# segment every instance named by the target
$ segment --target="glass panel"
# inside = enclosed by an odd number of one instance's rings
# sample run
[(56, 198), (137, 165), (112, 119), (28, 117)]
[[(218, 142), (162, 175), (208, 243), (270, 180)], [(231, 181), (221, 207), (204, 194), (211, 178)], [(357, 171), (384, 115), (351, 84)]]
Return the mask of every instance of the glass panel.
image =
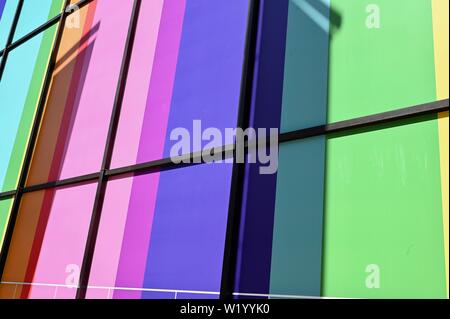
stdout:
[(0, 109), (0, 191), (8, 191), (16, 188), (20, 171), (28, 141), (31, 128), (40, 94), (43, 81), (47, 68), (50, 52), (54, 41), (55, 31), (58, 26), (54, 26), (33, 38), (10, 52), (0, 85), (0, 94), (1, 98)]
[(0, 0), (0, 50), (3, 50), (6, 44), (14, 17), (17, 8), (18, 0)]
[(416, 123), (403, 122), (391, 127), (379, 127), (374, 130), (358, 131), (351, 135), (335, 135), (328, 140), (327, 159), (327, 176), (326, 195), (323, 293), (328, 297), (379, 298), (446, 298), (446, 292), (442, 208), (438, 125), (435, 117), (427, 117)]
[(323, 212), (324, 193), (325, 155), (326, 140), (325, 135), (313, 138), (280, 145), (279, 167), (277, 179), (273, 237), (271, 258), (270, 295), (315, 296), (321, 296), (321, 279)]
[(439, 114), (439, 133), (440, 155), (441, 181), (442, 200), (443, 210), (444, 236), (445, 252), (446, 264), (447, 286), (447, 295), (448, 297), (449, 281), (449, 213), (449, 143), (449, 112), (444, 112)]
[(33, 160), (27, 185), (92, 173), (100, 170), (116, 90), (133, 3), (128, 1), (112, 0), (110, 1), (95, 1), (79, 10), (81, 28), (70, 28), (66, 25), (57, 59), (57, 63)]
[(22, 9), (18, 24), (14, 36), (14, 42), (35, 29), (55, 16), (60, 13), (64, 4), (64, 0), (25, 0)]
[(9, 218), (10, 210), (13, 202), (12, 198), (7, 200), (0, 200), (0, 249), (1, 249), (3, 242), (4, 237), (6, 230), (7, 225)]
[[(240, 0), (218, 1), (154, 0), (156, 1), (143, 1), (131, 65), (117, 137), (117, 141), (111, 166), (118, 167), (169, 157), (171, 147), (176, 143), (170, 140), (171, 132), (176, 128), (183, 128), (193, 135), (193, 120), (201, 120), (202, 129), (213, 127), (219, 129), (224, 135), (224, 129), (236, 127), (244, 55), (245, 39), (249, 2)], [(180, 152), (198, 151), (209, 141), (198, 141), (189, 149)], [(217, 141), (216, 146), (224, 144), (224, 141)]]
[(219, 298), (231, 181), (232, 165), (224, 164), (203, 165), (114, 180), (108, 183), (90, 279), (88, 298), (176, 298), (183, 298), (182, 292), (187, 290), (199, 298)]
[(328, 121), (333, 122), (397, 109), (436, 100), (434, 53), (431, 1), (416, 1), (402, 0), (398, 1), (380, 0), (375, 3), (365, 0), (351, 1), (331, 0), (331, 9), (341, 17), (342, 23), (335, 27), (330, 46), (330, 80), (328, 114)]
[(0, 298), (36, 298), (40, 299), (57, 298), (74, 298), (77, 290), (72, 286), (77, 285), (79, 273), (83, 258), (97, 184), (87, 184), (68, 188), (61, 188), (25, 194), (22, 200), (15, 228), (0, 287)]
[(330, 0), (315, 1), (297, 0), (289, 0), (285, 60), (284, 71), (281, 126), (282, 133), (325, 124), (327, 119), (328, 68), (329, 54), (330, 24), (330, 15), (332, 11), (329, 4)]
[[(448, 93), (443, 97), (436, 97), (435, 70), (440, 78), (445, 77), (446, 67), (435, 68), (435, 51), (437, 60), (443, 54), (448, 61), (448, 44), (446, 55), (444, 45), (436, 41), (436, 51), (434, 46), (432, 8), (431, 3), (440, 1), (419, 1), (413, 2), (406, 0), (395, 1), (381, 0), (375, 3), (365, 0), (348, 1), (338, 0), (313, 1), (309, 0), (289, 0), (284, 77), (281, 130), (286, 132), (323, 124), (335, 122), (434, 101), (438, 99), (448, 98)], [(436, 31), (435, 39), (449, 38), (439, 35), (442, 31)], [(444, 25), (437, 30), (449, 30)], [(281, 19), (277, 19), (274, 23), (280, 23)]]

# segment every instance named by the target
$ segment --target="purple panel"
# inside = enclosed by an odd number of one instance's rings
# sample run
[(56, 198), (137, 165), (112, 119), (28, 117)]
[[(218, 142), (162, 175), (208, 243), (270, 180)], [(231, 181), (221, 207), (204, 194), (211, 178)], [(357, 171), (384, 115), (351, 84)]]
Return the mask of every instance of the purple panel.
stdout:
[[(225, 128), (236, 128), (244, 54), (249, 2), (245, 0), (232, 0), (222, 1), (200, 0), (186, 2), (186, 13), (184, 19), (183, 33), (180, 48), (179, 58), (166, 138), (165, 157), (169, 157), (173, 142), (170, 142), (170, 134), (173, 129), (180, 127), (185, 128), (192, 132), (193, 120), (201, 120), (203, 129), (214, 127), (220, 129), (223, 133)], [(194, 152), (199, 150), (199, 146), (192, 146)]]
[(168, 171), (161, 174), (157, 201), (156, 205), (150, 246), (144, 283), (144, 288), (216, 292), (220, 292), (224, 248), (232, 170), (232, 164), (213, 164), (190, 167), (179, 170)]
[[(242, 214), (238, 255), (238, 259), (235, 290), (239, 292), (265, 294), (269, 293), (271, 259), (276, 187), (277, 175), (261, 175), (259, 171), (259, 164), (247, 164), (245, 178)], [(250, 126), (257, 128), (279, 128), (281, 119), (281, 107), (283, 92), (286, 34), (288, 11), (288, 0), (280, 0), (276, 1), (262, 1), (259, 36), (254, 89), (250, 120)]]

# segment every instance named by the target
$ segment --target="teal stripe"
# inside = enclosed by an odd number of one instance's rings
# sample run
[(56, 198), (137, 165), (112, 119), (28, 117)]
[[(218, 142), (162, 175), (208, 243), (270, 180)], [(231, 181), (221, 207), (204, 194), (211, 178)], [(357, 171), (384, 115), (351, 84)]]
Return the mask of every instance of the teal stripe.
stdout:
[(328, 51), (329, 37), (329, 0), (316, 1), (296, 0), (291, 0), (289, 4), (288, 30), (287, 37), (282, 115), (281, 130), (286, 132), (308, 127), (325, 124), (327, 116)]
[(320, 296), (321, 290), (321, 266), (322, 244), (325, 152), (326, 138), (321, 136), (305, 140), (283, 144), (280, 148), (279, 170), (277, 184), (273, 246), (270, 288), (270, 294)]
[[(321, 296), (321, 269), (324, 192), (324, 178), (326, 141), (324, 136), (280, 145), (279, 169), (277, 183), (270, 288), (270, 294)], [(281, 130), (285, 132), (318, 125), (326, 124), (327, 114), (329, 20), (330, 13), (329, 0), (314, 1), (308, 0), (290, 0), (289, 10)]]

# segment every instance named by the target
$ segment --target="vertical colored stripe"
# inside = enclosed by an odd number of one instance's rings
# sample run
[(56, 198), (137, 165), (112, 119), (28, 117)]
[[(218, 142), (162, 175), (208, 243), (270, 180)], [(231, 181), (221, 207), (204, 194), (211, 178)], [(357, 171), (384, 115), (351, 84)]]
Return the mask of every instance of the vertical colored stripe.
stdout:
[[(18, 181), (20, 169), (22, 165), (26, 147), (31, 129), (31, 126), (39, 99), (48, 62), (56, 31), (56, 26), (46, 31), (40, 36), (30, 41), (40, 41), (40, 47), (37, 54), (33, 70), (31, 73), (32, 77), (29, 83), (28, 89), (24, 103), (23, 110), (11, 154), (11, 156), (4, 182), (3, 189), (12, 189), (16, 187)], [(40, 17), (50, 17), (62, 7), (62, 1), (55, 1), (51, 7), (34, 8), (33, 15)], [(25, 61), (34, 61), (31, 57), (32, 48), (28, 48), (25, 54), (27, 57), (20, 56), (20, 61), (17, 61), (18, 64), (23, 65)], [(17, 83), (22, 83), (27, 81), (17, 81), (15, 85), (14, 95), (19, 95)], [(24, 25), (28, 26), (26, 18), (25, 20), (19, 20), (18, 27)], [(19, 69), (13, 65), (14, 69), (12, 73), (17, 74)], [(14, 50), (12, 55), (15, 55)], [(9, 63), (13, 63), (11, 60)]]
[[(175, 142), (170, 141), (171, 132), (178, 128), (185, 128), (193, 138), (193, 142), (190, 148), (192, 152), (200, 151), (209, 141), (198, 142), (193, 127), (193, 120), (201, 120), (202, 130), (212, 127), (218, 129), (224, 134), (226, 128), (236, 128), (240, 94), (245, 45), (245, 38), (248, 16), (249, 0), (230, 0), (216, 3), (208, 0), (197, 0), (187, 2), (175, 80), (167, 130), (161, 137), (165, 145), (163, 158), (170, 157), (170, 151)], [(146, 160), (153, 159), (153, 154), (149, 154)], [(214, 146), (221, 146), (224, 141), (220, 141)]]
[[(62, 47), (67, 54), (61, 56), (61, 66), (54, 74), (54, 81), (47, 104), (38, 144), (35, 153), (28, 183), (41, 183), (49, 180), (62, 179), (90, 173), (98, 171), (101, 165), (111, 112), (114, 100), (131, 13), (132, 4), (115, 0), (94, 2), (80, 11), (84, 28), (65, 28)], [(92, 125), (92, 119), (95, 119), (95, 125)], [(60, 105), (65, 105), (64, 111)]]
[(11, 207), (13, 201), (11, 200), (1, 200), (0, 203), (0, 247), (2, 247), (3, 242), (5, 234)]
[[(113, 168), (126, 166), (135, 164), (136, 162), (140, 139), (149, 92), (150, 81), (153, 73), (154, 62), (163, 5), (164, 0), (157, 0), (153, 1), (143, 1), (141, 9), (135, 38), (135, 42), (131, 59), (127, 85), (125, 91), (120, 120), (119, 122), (111, 165)], [(148, 135), (147, 140), (154, 138)]]
[[(51, 221), (50, 217), (52, 206), (56, 197), (56, 190), (52, 189), (42, 193), (41, 204), (41, 209), (35, 230), (34, 240), (31, 249), (24, 281), (27, 282), (32, 282), (35, 275), (37, 265), (41, 252), (47, 226)], [(53, 170), (61, 168), (56, 163), (60, 163), (54, 158), (58, 156), (58, 148), (61, 143), (61, 135), (65, 133), (64, 129), (60, 129), (57, 140), (55, 153), (50, 171), (50, 177)], [(31, 291), (31, 286), (25, 286), (22, 290), (21, 294), (22, 298), (28, 298)], [(76, 64), (72, 79), (73, 80), (79, 76), (77, 72), (81, 68)], [(61, 127), (66, 125), (67, 112), (62, 116)], [(95, 11), (95, 6), (90, 6), (89, 9), (91, 16)], [(66, 102), (71, 107), (70, 92), (70, 88), (69, 91), (69, 96)], [(58, 127), (57, 123), (51, 123), (49, 124)], [(64, 109), (57, 105), (63, 110), (67, 111), (68, 108)], [(88, 22), (85, 27), (89, 28)], [(90, 21), (88, 14), (87, 21)], [(81, 43), (80, 49), (84, 46)], [(81, 63), (79, 59), (76, 63)], [(70, 70), (69, 68), (69, 76), (71, 76)], [(35, 154), (34, 159), (38, 158)], [(71, 83), (77, 83), (75, 80)], [(50, 97), (54, 94), (50, 93)], [(37, 200), (35, 204), (39, 203)], [(63, 91), (57, 93), (63, 93)]]
[[(70, 139), (66, 143), (64, 151), (64, 160), (59, 177), (62, 179), (98, 171), (101, 165), (108, 127), (120, 70), (132, 7), (132, 3), (118, 0), (111, 0), (107, 1), (98, 1), (93, 25), (99, 25), (99, 31), (96, 37), (92, 37), (88, 43), (94, 45), (84, 83), (80, 83), (83, 87), (77, 104), (76, 118), (71, 129)], [(92, 119), (95, 119), (95, 125), (92, 125)]]
[[(278, 294), (320, 296), (321, 290), (321, 265), (324, 191), (324, 174), (326, 137), (319, 137), (298, 142), (294, 142), (280, 146), (279, 167), (277, 181), (272, 253), (270, 290), (270, 294)], [(282, 112), (281, 131), (286, 132), (326, 124), (327, 116), (329, 24), (329, 1), (308, 2), (304, 0), (290, 0), (289, 7)]]
[[(148, 89), (150, 85), (163, 5), (163, 0), (156, 1), (144, 1), (141, 8), (127, 83), (112, 161), (112, 168), (134, 164), (136, 160), (148, 94)], [(109, 181), (107, 189), (94, 257), (90, 277), (90, 285), (108, 287), (115, 286), (119, 264), (122, 243), (127, 217), (129, 201), (134, 180), (130, 178), (125, 180)], [(87, 293), (87, 298), (105, 298), (114, 295), (110, 292), (90, 288)]]
[[(89, 286), (104, 287), (113, 287), (115, 286), (120, 256), (128, 209), (130, 192), (134, 178), (122, 178), (124, 179), (110, 180), (108, 183), (103, 204), (101, 222), (99, 228), (92, 264), (89, 281)], [(88, 289), (86, 297), (91, 299), (104, 298), (112, 296), (111, 292), (98, 289)]]
[(449, 98), (449, 1), (445, 0), (432, 0), (433, 18), (434, 42), (435, 65), (436, 79), (436, 94), (438, 100)]
[(330, 0), (317, 1), (295, 0), (289, 0), (289, 10), (284, 80), (281, 132), (288, 132), (310, 127), (326, 124), (327, 114), (328, 80), (329, 20)]
[[(268, 294), (270, 287), (270, 274), (273, 237), (273, 231), (275, 200), (275, 192), (277, 175), (260, 175), (260, 164), (247, 164), (245, 171), (241, 224), (236, 275), (236, 292)], [(256, 128), (279, 128), (281, 120), (281, 107), (283, 92), (283, 86), (287, 24), (288, 20), (288, 1), (264, 1), (261, 6), (260, 19), (260, 28), (258, 32), (257, 57), (253, 93), (253, 100), (250, 113), (250, 126)]]
[(71, 117), (74, 101), (68, 97), (75, 95), (76, 89), (82, 75), (81, 71), (84, 61), (89, 58), (89, 54), (92, 50), (92, 45), (87, 48), (86, 43), (90, 36), (95, 36), (97, 29), (92, 27), (92, 22), (96, 6), (96, 1), (79, 10), (80, 28), (64, 28), (62, 37), (56, 60), (55, 70), (54, 70), (40, 130), (38, 137), (34, 154), (28, 176), (27, 185), (38, 184), (55, 178), (51, 174), (51, 170), (59, 172), (61, 164), (56, 158), (58, 146), (65, 141), (61, 141), (61, 134), (66, 134), (68, 124), (64, 125)]
[[(74, 274), (75, 278), (78, 273), (72, 274), (72, 271), (79, 272), (83, 259), (90, 219), (95, 196), (95, 192), (97, 185), (95, 183), (86, 185), (63, 189), (56, 190), (52, 203), (49, 220), (46, 226), (38, 259), (32, 280), (33, 283), (43, 284), (72, 285), (76, 285), (76, 279), (70, 282), (70, 276)], [(49, 294), (48, 289), (37, 286), (33, 286), (28, 296), (30, 298), (55, 298), (62, 299), (67, 298), (74, 299), (76, 294), (76, 288), (61, 287), (54, 291), (53, 294)]]
[[(223, 258), (231, 181), (232, 164), (217, 164), (215, 165), (201, 165), (163, 172), (161, 174), (151, 236), (151, 244), (149, 245), (144, 284), (144, 288), (149, 288), (198, 291), (219, 292), (221, 283)], [(173, 192), (174, 185), (180, 185), (178, 192)], [(148, 297), (144, 292), (143, 297)]]
[(276, 200), (271, 269), (270, 294), (278, 295), (311, 296), (321, 296), (322, 254), (322, 236), (323, 222), (325, 153), (326, 139), (323, 135), (315, 138), (284, 144), (280, 147), (280, 153), (276, 195)]
[[(394, 125), (383, 125), (370, 129), (357, 130), (351, 134), (337, 134), (328, 139), (325, 212), (325, 230), (323, 286), (325, 297), (376, 298), (446, 298), (445, 277), (445, 261), (443, 251), (441, 192), (440, 194), (439, 144), (436, 138), (437, 129), (435, 116), (431, 116), (399, 122)], [(380, 284), (377, 289), (377, 277)]]
[(0, 20), (1, 20), (3, 13), (6, 2), (6, 0), (0, 0)]
[[(435, 83), (433, 57), (433, 39), (431, 7), (431, 1), (389, 0), (357, 0), (351, 1), (331, 0), (331, 8), (342, 20), (341, 26), (335, 26), (330, 48), (330, 78), (328, 119), (330, 123), (429, 102), (435, 100)], [(372, 28), (366, 22), (374, 15), (373, 4), (379, 9), (380, 28)]]
[[(433, 16), (434, 44), (436, 81), (436, 100), (449, 99), (449, 1), (445, 0), (432, 0)], [(439, 131), (441, 166), (442, 202), (443, 210), (444, 236), (446, 267), (447, 298), (449, 294), (449, 205), (448, 197), (449, 191), (449, 173), (448, 169), (449, 163), (449, 122), (448, 111), (439, 115), (438, 126), (439, 124)]]
[[(137, 158), (138, 162), (143, 158), (160, 158), (163, 153), (164, 142), (177, 61), (185, 8), (185, 0), (165, 0), (163, 8), (154, 64), (149, 88), (143, 127), (141, 136), (152, 137), (150, 141), (141, 138)], [(116, 283), (120, 287), (130, 287), (134, 288), (141, 287), (143, 283), (148, 249), (159, 180), (159, 173), (136, 177), (133, 183), (126, 225)], [(113, 298), (140, 298), (141, 292), (116, 291)]]
[(438, 118), (439, 126), (440, 156), (441, 180), (442, 204), (443, 221), (444, 231), (444, 242), (446, 266), (447, 294), (447, 298), (449, 294), (449, 196), (448, 198), (449, 192), (449, 112), (439, 114), (439, 120)]

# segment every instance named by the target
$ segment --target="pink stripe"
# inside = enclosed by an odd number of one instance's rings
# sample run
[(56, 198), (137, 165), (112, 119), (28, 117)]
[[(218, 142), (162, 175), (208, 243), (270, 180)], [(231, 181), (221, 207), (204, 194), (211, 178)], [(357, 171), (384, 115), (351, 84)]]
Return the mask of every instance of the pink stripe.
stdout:
[(129, 76), (123, 102), (121, 116), (118, 128), (115, 146), (112, 161), (113, 168), (135, 164), (139, 146), (140, 135), (141, 133), (148, 94), (148, 90), (153, 69), (153, 65), (156, 48), (163, 5), (163, 0), (142, 1), (140, 14), (133, 53), (130, 65)]
[[(125, 227), (128, 204), (128, 200), (131, 190), (132, 182), (132, 178), (126, 178), (124, 179), (113, 180), (108, 183), (102, 211), (102, 215), (92, 265), (89, 282), (89, 286), (113, 287), (115, 283), (123, 237)], [(98, 298), (98, 294), (102, 291), (95, 289), (89, 289), (87, 292), (87, 298)]]
[[(147, 92), (153, 68), (153, 59), (155, 52), (163, 4), (163, 0), (143, 1), (141, 8), (133, 51), (130, 65), (129, 78), (127, 83), (112, 163), (112, 167), (125, 166), (134, 163), (137, 155), (139, 140), (147, 98)], [(128, 208), (128, 200), (130, 196), (133, 179), (129, 178), (109, 182), (106, 194), (96, 247), (90, 277), (90, 285), (111, 287), (115, 284)], [(87, 298), (98, 298), (106, 293), (97, 289), (87, 291)]]
[[(137, 159), (140, 162), (162, 157), (172, 94), (175, 77), (185, 9), (185, 0), (166, 0), (164, 4), (153, 70), (146, 107), (143, 126)], [(134, 178), (133, 186), (122, 249), (116, 286), (137, 288), (142, 287), (145, 271), (148, 249), (150, 242), (151, 230), (159, 180), (159, 173)], [(141, 298), (141, 292), (123, 291), (116, 291), (113, 298)]]
[[(76, 283), (76, 281), (71, 281), (71, 276), (76, 279), (83, 259), (86, 241), (97, 184), (90, 184), (81, 186), (56, 190), (54, 199), (42, 244), (41, 252), (39, 256), (33, 280), (34, 283), (43, 284), (52, 284), (63, 285)], [(59, 292), (54, 289), (34, 287), (30, 290), (29, 298), (51, 298), (55, 296), (59, 298), (74, 298), (76, 293), (76, 289), (62, 288)]]
[(61, 173), (61, 178), (66, 178), (98, 171), (101, 165), (108, 128), (117, 85), (132, 8), (132, 1), (110, 0), (106, 1), (98, 1), (93, 26), (99, 25), (99, 31), (88, 41), (94, 48), (90, 59), (85, 82), (79, 84), (79, 90), (82, 90), (73, 127), (68, 144)]

